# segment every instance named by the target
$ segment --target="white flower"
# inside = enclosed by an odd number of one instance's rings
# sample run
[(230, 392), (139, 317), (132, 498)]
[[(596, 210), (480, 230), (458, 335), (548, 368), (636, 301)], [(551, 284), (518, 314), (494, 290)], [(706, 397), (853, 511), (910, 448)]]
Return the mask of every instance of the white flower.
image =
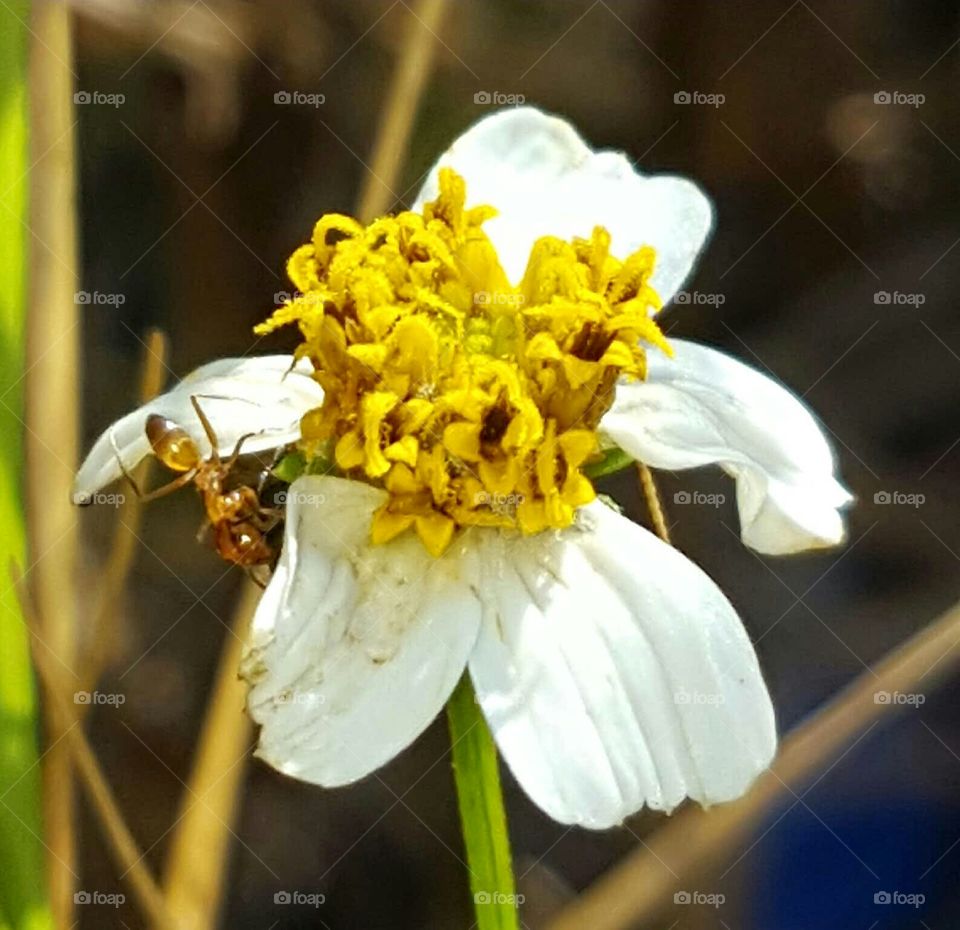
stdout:
[[(281, 771), (324, 787), (348, 784), (373, 772), (410, 744), (438, 714), (466, 668), (504, 759), (528, 795), (555, 820), (597, 829), (615, 825), (643, 806), (669, 811), (688, 796), (706, 805), (740, 796), (772, 759), (776, 742), (773, 712), (751, 643), (733, 607), (710, 579), (682, 554), (597, 500), (579, 508), (572, 526), (528, 535), (489, 526), (463, 526), (438, 558), (411, 531), (374, 546), (370, 527), (389, 492), (366, 481), (308, 475), (295, 481), (288, 494), (284, 545), (278, 566), (258, 608), (242, 672), (251, 686), (248, 708), (262, 727), (258, 754)], [(597, 426), (602, 438), (652, 466), (675, 470), (717, 463), (735, 478), (743, 541), (763, 553), (784, 553), (839, 543), (845, 531), (839, 511), (851, 498), (834, 477), (834, 456), (814, 418), (797, 398), (764, 375), (713, 349), (672, 339), (673, 359), (649, 351), (647, 380), (618, 384), (615, 400)], [(712, 226), (710, 203), (693, 183), (674, 177), (641, 177), (622, 154), (589, 150), (568, 124), (528, 107), (496, 113), (474, 126), (438, 161), (417, 202), (421, 206), (437, 194), (440, 168), (449, 166), (465, 179), (468, 205), (488, 203), (499, 213), (483, 225), (511, 282), (519, 281), (534, 241), (543, 235), (588, 237), (598, 224), (611, 233), (610, 254), (624, 257), (645, 244), (656, 248), (656, 269), (650, 282), (666, 304), (685, 279)], [(319, 389), (306, 377), (278, 379), (290, 360), (277, 358), (265, 366), (269, 396), (250, 384), (251, 368), (200, 369), (200, 380), (186, 383), (113, 427), (127, 468), (150, 450), (140, 433), (148, 409), (163, 412), (203, 440), (187, 401), (198, 390), (240, 400), (206, 408), (224, 450), (242, 433), (261, 428), (260, 449), (297, 438), (296, 416), (318, 406)], [(111, 441), (102, 437), (78, 476), (78, 491), (89, 493), (119, 474)]]
[[(520, 784), (540, 807), (558, 821), (596, 828), (613, 826), (644, 805), (668, 812), (688, 796), (706, 804), (737, 798), (769, 762), (776, 746), (773, 712), (751, 644), (734, 609), (713, 582), (681, 553), (598, 501), (586, 506), (571, 529), (528, 536), (471, 528), (437, 559), (410, 533), (382, 546), (369, 545), (369, 521), (387, 493), (360, 482), (330, 477), (304, 477), (292, 486), (282, 558), (255, 615), (252, 644), (242, 671), (252, 686), (248, 707), (262, 726), (258, 755), (283, 772), (326, 787), (348, 784), (376, 770), (411, 743), (439, 713), (466, 666), (499, 748)], [(303, 506), (309, 495), (323, 504)]]

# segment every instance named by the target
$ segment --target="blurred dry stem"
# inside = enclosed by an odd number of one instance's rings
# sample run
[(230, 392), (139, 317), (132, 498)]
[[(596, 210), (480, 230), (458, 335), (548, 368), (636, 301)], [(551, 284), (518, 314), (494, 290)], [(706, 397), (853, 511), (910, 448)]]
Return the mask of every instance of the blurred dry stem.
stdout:
[[(127, 578), (137, 550), (137, 537), (142, 519), (142, 505), (138, 494), (127, 493), (121, 505), (109, 556), (100, 574), (102, 580), (98, 586), (95, 605), (89, 624), (88, 644), (83, 651), (80, 675), (80, 690), (93, 691), (104, 667), (109, 661), (111, 650), (116, 642)], [(162, 331), (153, 328), (147, 335), (143, 360), (139, 396), (141, 403), (146, 403), (162, 391), (168, 371), (167, 362), (169, 352), (168, 340)], [(151, 460), (149, 456), (132, 471), (139, 487), (145, 487)], [(82, 705), (86, 710), (91, 705)]]
[(661, 500), (655, 480), (649, 467), (638, 461), (637, 466), (641, 486), (654, 529), (661, 540), (669, 544), (671, 543), (669, 531), (664, 515)]
[(549, 930), (617, 930), (653, 926), (679, 884), (713, 871), (727, 861), (776, 804), (798, 797), (801, 790), (831, 761), (853, 746), (869, 730), (899, 705), (877, 701), (878, 693), (927, 693), (960, 665), (960, 603), (884, 657), (783, 739), (776, 761), (743, 799), (708, 811), (691, 807), (675, 816), (636, 851), (615, 866), (549, 924)]
[[(225, 888), (229, 849), (240, 805), (240, 795), (247, 770), (247, 749), (252, 738), (252, 724), (245, 712), (246, 687), (237, 674), (248, 630), (261, 593), (252, 582), (246, 581), (236, 608), (233, 625), (226, 635), (211, 698), (208, 705), (191, 775), (183, 797), (181, 813), (171, 838), (163, 881), (168, 907), (185, 930), (213, 930), (216, 926)], [(165, 930), (165, 925), (157, 924), (154, 930)]]
[[(29, 226), (33, 235), (29, 263), (26, 377), (26, 507), (32, 592), (44, 624), (40, 633), (47, 647), (67, 669), (75, 668), (77, 527), (70, 496), (77, 456), (78, 312), (74, 296), (78, 285), (75, 204), (72, 45), (68, 7), (64, 3), (40, 0), (32, 7), (30, 59), (30, 131), (31, 157)], [(73, 787), (69, 748), (61, 739), (64, 731), (57, 717), (47, 718), (47, 751), (42, 761), (44, 814), (52, 908), (56, 927), (72, 927), (74, 880), (76, 869)]]
[(365, 223), (385, 212), (397, 198), (395, 190), (420, 100), (430, 74), (435, 53), (437, 35), (447, 6), (447, 0), (419, 0), (412, 9), (408, 35), (395, 67), (357, 209), (358, 218)]
[(86, 737), (75, 707), (66, 697), (74, 690), (64, 682), (62, 673), (39, 640), (43, 624), (31, 600), (20, 568), (14, 564), (10, 569), (10, 575), (16, 588), (21, 608), (31, 634), (32, 658), (45, 692), (47, 712), (57, 720), (61, 743), (70, 755), (124, 877), (129, 884), (142, 910), (157, 926), (177, 930), (180, 926), (171, 919), (159, 887), (144, 863), (144, 858), (125, 822), (112, 790)]
[(251, 69), (263, 68), (276, 80), (280, 79), (267, 62), (280, 61), (284, 75), (302, 82), (315, 79), (326, 58), (323, 21), (315, 6), (305, 0), (277, 0), (273, 3), (258, 4), (220, 0), (196, 3), (189, 0), (169, 0), (163, 3), (145, 3), (140, 0), (70, 0), (76, 16), (84, 22), (83, 39), (106, 57), (123, 56), (131, 72), (149, 52), (165, 55), (181, 73), (185, 88), (184, 102), (187, 133), (192, 140), (223, 145), (235, 136), (243, 114), (243, 84)]

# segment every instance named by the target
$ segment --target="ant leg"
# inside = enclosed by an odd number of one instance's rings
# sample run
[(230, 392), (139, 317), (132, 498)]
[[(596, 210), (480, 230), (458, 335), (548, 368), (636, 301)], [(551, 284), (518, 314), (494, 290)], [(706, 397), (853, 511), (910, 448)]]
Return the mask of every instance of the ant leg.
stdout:
[(197, 414), (211, 447), (211, 458), (218, 466), (220, 463), (220, 459), (218, 447), (218, 440), (212, 425), (200, 406), (197, 395), (191, 395), (190, 400)]
[(254, 516), (251, 519), (258, 530), (265, 535), (269, 533), (282, 523), (286, 514), (281, 508), (265, 507), (261, 505)]
[[(192, 395), (190, 399), (199, 418), (211, 446), (212, 453), (211, 457), (217, 465), (221, 464), (218, 446), (218, 440), (212, 425), (200, 406), (197, 395)], [(254, 432), (250, 432), (239, 437), (229, 458), (225, 470), (231, 470), (239, 457), (243, 443), (258, 434)]]
[(244, 568), (244, 570), (250, 580), (263, 590), (265, 590), (267, 586), (267, 581), (264, 580), (256, 574), (256, 569), (265, 567), (263, 566), (248, 566)]
[(242, 446), (247, 440), (257, 435), (257, 433), (251, 432), (240, 436), (236, 443), (226, 466), (226, 470), (231, 470), (238, 460)]
[(261, 470), (256, 489), (257, 496), (260, 497), (267, 481), (275, 468), (285, 455), (288, 446), (284, 446), (276, 449), (271, 462), (269, 466)]
[(167, 495), (176, 490), (189, 484), (195, 477), (197, 473), (196, 468), (191, 470), (179, 476), (171, 482), (145, 494), (141, 493), (139, 495), (141, 502), (145, 503)]
[(196, 533), (196, 540), (198, 543), (203, 542), (207, 534), (212, 528), (212, 524), (209, 518), (204, 518)]
[(136, 481), (124, 465), (116, 439), (115, 435), (112, 428), (109, 433), (110, 442), (118, 465), (124, 478), (125, 478), (133, 490), (135, 495), (139, 498), (143, 495)]
[(143, 492), (133, 476), (124, 465), (114, 434), (110, 432), (110, 440), (114, 454), (122, 474), (133, 490), (134, 494), (144, 503), (166, 495), (188, 484), (196, 474), (196, 469), (192, 469), (167, 484), (147, 493)]

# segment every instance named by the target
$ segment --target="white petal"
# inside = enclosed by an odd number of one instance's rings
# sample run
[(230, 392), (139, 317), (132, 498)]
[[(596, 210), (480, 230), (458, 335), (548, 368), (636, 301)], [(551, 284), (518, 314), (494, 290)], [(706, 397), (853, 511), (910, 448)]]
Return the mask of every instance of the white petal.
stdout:
[(706, 805), (739, 797), (768, 764), (775, 749), (775, 729), (771, 704), (750, 642), (734, 609), (713, 582), (682, 554), (598, 501), (580, 511), (577, 525), (563, 533), (501, 540), (497, 563), (488, 550), (480, 589), (485, 618), (469, 665), (475, 689), (505, 760), (529, 796), (556, 821), (600, 829), (613, 826), (645, 805), (668, 812), (688, 796)]
[(284, 355), (217, 360), (195, 370), (167, 392), (117, 421), (99, 437), (77, 473), (73, 495), (76, 503), (85, 503), (92, 494), (122, 475), (117, 453), (129, 471), (152, 451), (145, 432), (147, 416), (155, 413), (165, 416), (184, 428), (198, 444), (203, 456), (210, 455), (210, 444), (189, 398), (195, 396), (214, 429), (220, 454), (228, 455), (241, 435), (254, 433), (243, 445), (244, 452), (255, 452), (279, 447), (300, 438), (300, 420), (305, 412), (322, 404), (322, 388), (311, 378), (312, 365), (304, 359), (291, 370), (294, 358)]
[(761, 552), (778, 555), (840, 543), (846, 532), (839, 509), (853, 499), (834, 476), (835, 460), (826, 438), (807, 406), (776, 381), (715, 349), (673, 339), (674, 359), (650, 352), (648, 381), (618, 385), (615, 402), (600, 424), (604, 433), (629, 454), (651, 466), (673, 470), (718, 464), (735, 477), (743, 543)]
[(379, 768), (410, 744), (439, 713), (464, 669), (480, 624), (480, 606), (475, 593), (475, 560), (455, 544), (438, 560), (429, 555), (415, 534), (406, 533), (386, 545), (372, 546), (369, 541), (370, 516), (385, 500), (386, 492), (356, 481), (315, 476), (298, 479), (289, 490), (285, 539), (281, 560), (256, 612), (249, 651), (241, 671), (251, 685), (248, 707), (261, 728), (258, 755), (286, 774), (324, 786), (346, 785)]
[(704, 244), (712, 224), (711, 203), (695, 184), (683, 178), (665, 175), (651, 177), (640, 174), (623, 154), (611, 151), (592, 152), (568, 122), (528, 106), (500, 111), (483, 119), (458, 138), (433, 168), (419, 195), (414, 209), (437, 196), (439, 167), (451, 167), (466, 179), (468, 205), (491, 204), (500, 214), (484, 224), (513, 283), (522, 276), (532, 244), (539, 237), (550, 234), (566, 240), (574, 236), (588, 237), (595, 225), (605, 226), (612, 235), (612, 253), (622, 259), (642, 245), (652, 245), (657, 251), (657, 264), (652, 283), (664, 303), (680, 288)]

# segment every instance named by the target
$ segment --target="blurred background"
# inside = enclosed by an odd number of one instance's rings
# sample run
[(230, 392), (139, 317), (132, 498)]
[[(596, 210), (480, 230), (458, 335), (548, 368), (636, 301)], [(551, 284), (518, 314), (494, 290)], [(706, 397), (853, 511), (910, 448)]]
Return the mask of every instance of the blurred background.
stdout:
[[(570, 119), (592, 145), (624, 150), (643, 171), (681, 173), (697, 180), (715, 200), (718, 227), (695, 275), (663, 317), (668, 333), (716, 345), (781, 379), (810, 403), (833, 434), (844, 479), (858, 496), (845, 549), (792, 559), (760, 559), (739, 545), (731, 484), (712, 470), (661, 476), (660, 487), (675, 543), (718, 581), (740, 611), (755, 640), (784, 733), (955, 601), (960, 590), (960, 321), (955, 296), (960, 286), (960, 97), (960, 5), (953, 3), (658, 0), (451, 0), (433, 29), (407, 0), (279, 0), (270, 4), (221, 0), (78, 0), (72, 5), (79, 239), (81, 452), (112, 421), (136, 405), (147, 331), (158, 326), (169, 336), (168, 381), (217, 356), (290, 350), (292, 333), (255, 341), (251, 330), (290, 289), (283, 262), (323, 212), (354, 212), (365, 185), (392, 75), (405, 46), (427, 30), (434, 55), (390, 206), (411, 204), (423, 173), (455, 136), (503, 101), (531, 103)], [(675, 873), (680, 895), (638, 926), (740, 930), (949, 928), (960, 922), (960, 724), (955, 683), (925, 691), (875, 725), (797, 795), (771, 807), (754, 830), (727, 846), (693, 877)], [(286, 779), (249, 757), (250, 733), (236, 753), (239, 799), (227, 846), (228, 864), (220, 927), (469, 929), (472, 925), (443, 720), (386, 769), (352, 788), (325, 792)], [(144, 507), (126, 590), (119, 598), (97, 689), (124, 702), (91, 706), (86, 730), (148, 868), (163, 874), (243, 575), (192, 541), (200, 516), (195, 495), (183, 492)], [(572, 898), (657, 833), (667, 818), (641, 814), (622, 829), (598, 834), (562, 828), (538, 812), (506, 774), (511, 830), (529, 929), (546, 928)], [(126, 887), (87, 800), (80, 796), (78, 889), (118, 894)], [(77, 512), (83, 591), (96, 589), (117, 530), (118, 509), (103, 505)], [(80, 928), (146, 927), (128, 891), (125, 903), (76, 907)], [(635, 477), (629, 470), (608, 483), (634, 519), (648, 520)], [(323, 894), (323, 905), (278, 903), (277, 892)]]

